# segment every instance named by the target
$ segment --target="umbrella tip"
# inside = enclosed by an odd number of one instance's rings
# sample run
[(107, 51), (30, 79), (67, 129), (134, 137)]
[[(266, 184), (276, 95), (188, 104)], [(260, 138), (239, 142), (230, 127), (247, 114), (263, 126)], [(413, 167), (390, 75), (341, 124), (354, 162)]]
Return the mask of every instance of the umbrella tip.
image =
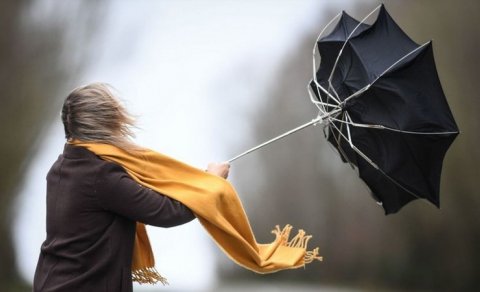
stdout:
[(382, 11), (385, 12), (386, 10), (386, 8), (384, 3), (383, 2), (375, 8), (375, 10), (379, 9), (382, 13)]

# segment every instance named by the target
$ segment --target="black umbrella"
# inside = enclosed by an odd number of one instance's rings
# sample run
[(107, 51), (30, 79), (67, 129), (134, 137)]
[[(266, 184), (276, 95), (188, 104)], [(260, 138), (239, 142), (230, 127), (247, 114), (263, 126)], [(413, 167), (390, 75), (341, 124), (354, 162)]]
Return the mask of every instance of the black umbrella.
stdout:
[[(382, 4), (376, 22), (369, 27), (358, 24), (353, 28), (354, 21), (344, 13), (338, 26), (328, 35), (318, 41), (317, 45), (322, 61), (312, 84), (313, 91), (317, 100), (328, 105), (320, 109), (325, 112), (331, 112), (332, 108), (341, 108), (340, 112), (334, 116), (329, 117), (326, 131), (329, 142), (337, 148), (343, 159), (358, 168), (360, 176), (370, 188), (374, 197), (381, 203), (387, 214), (396, 212), (411, 200), (423, 198), (439, 207), (439, 189), (442, 164), (446, 152), (458, 133), (458, 129), (448, 105), (437, 74), (431, 42), (419, 46), (407, 36), (393, 20)], [(331, 46), (332, 39), (336, 44), (344, 37), (340, 51), (337, 45)], [(331, 55), (337, 55), (332, 66)]]
[[(331, 33), (324, 37), (319, 36), (316, 45), (321, 58), (321, 64), (316, 72), (315, 55), (314, 51), (314, 77), (309, 87), (312, 91), (311, 100), (319, 108), (319, 116), (314, 120), (249, 150), (230, 160), (231, 161), (299, 130), (314, 124), (323, 123), (327, 139), (339, 152), (343, 160), (358, 169), (360, 176), (370, 189), (374, 198), (384, 207), (386, 214), (395, 213), (410, 201), (419, 198), (426, 199), (439, 207), (439, 188), (442, 165), (445, 153), (459, 132), (448, 105), (438, 77), (434, 60), (431, 41), (420, 46), (410, 39), (391, 18), (382, 4), (360, 22), (344, 13), (337, 15), (339, 21)], [(364, 24), (365, 19), (380, 8), (376, 21), (371, 25)]]

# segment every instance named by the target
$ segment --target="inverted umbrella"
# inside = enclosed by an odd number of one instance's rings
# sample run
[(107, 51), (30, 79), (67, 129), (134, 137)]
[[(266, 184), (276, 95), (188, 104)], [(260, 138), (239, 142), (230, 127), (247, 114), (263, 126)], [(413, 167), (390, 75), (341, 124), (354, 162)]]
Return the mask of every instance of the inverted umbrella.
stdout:
[[(380, 5), (359, 23), (344, 12), (334, 17), (340, 21), (328, 36), (321, 37), (325, 28), (317, 39), (313, 59), (314, 75), (309, 85), (310, 99), (320, 112), (316, 119), (249, 150), (231, 159), (231, 161), (299, 130), (314, 124), (323, 123), (327, 139), (338, 151), (343, 161), (348, 163), (358, 170), (360, 177), (368, 186), (377, 202), (383, 206), (386, 214), (395, 213), (412, 200), (421, 198), (429, 201), (439, 207), (439, 189), (442, 164), (446, 152), (458, 133), (458, 129), (443, 92), (436, 70), (431, 41), (420, 46), (410, 39), (393, 20), (387, 12), (384, 6)], [(377, 20), (371, 26), (362, 23), (379, 8)], [(317, 47), (322, 62), (316, 72), (315, 51)]]

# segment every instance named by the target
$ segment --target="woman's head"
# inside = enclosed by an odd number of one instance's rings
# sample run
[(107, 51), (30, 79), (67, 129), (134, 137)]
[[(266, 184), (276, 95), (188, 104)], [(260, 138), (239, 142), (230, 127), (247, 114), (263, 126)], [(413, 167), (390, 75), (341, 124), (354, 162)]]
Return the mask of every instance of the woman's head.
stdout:
[(131, 144), (129, 138), (134, 136), (130, 128), (134, 126), (134, 120), (120, 102), (113, 94), (109, 85), (102, 83), (93, 83), (74, 89), (67, 97), (64, 102), (61, 115), (67, 140), (77, 139), (83, 141), (97, 142), (115, 145), (126, 149)]

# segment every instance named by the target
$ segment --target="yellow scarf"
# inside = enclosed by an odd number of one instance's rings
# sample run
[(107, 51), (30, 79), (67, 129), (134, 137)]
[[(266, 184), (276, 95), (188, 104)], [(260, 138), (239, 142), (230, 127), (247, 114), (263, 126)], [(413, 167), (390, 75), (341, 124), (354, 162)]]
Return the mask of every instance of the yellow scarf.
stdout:
[[(84, 147), (97, 155), (104, 160), (113, 162), (123, 167), (130, 176), (138, 183), (178, 201), (190, 208), (203, 226), (221, 249), (235, 262), (241, 266), (258, 273), (270, 273), (285, 269), (291, 269), (300, 267), (315, 260), (323, 260), (318, 255), (318, 247), (311, 251), (306, 250), (308, 241), (312, 237), (300, 229), (296, 236), (289, 240), (291, 228), (290, 224), (281, 229), (277, 226), (272, 232), (276, 237), (272, 243), (266, 244), (257, 243), (240, 200), (231, 184), (226, 180), (151, 150), (146, 149), (127, 152), (112, 145), (75, 141), (70, 144)], [(144, 224), (137, 222), (136, 236), (133, 254), (132, 272), (133, 280), (142, 283), (155, 283), (159, 281), (165, 284), (166, 280), (154, 268), (154, 258)]]

